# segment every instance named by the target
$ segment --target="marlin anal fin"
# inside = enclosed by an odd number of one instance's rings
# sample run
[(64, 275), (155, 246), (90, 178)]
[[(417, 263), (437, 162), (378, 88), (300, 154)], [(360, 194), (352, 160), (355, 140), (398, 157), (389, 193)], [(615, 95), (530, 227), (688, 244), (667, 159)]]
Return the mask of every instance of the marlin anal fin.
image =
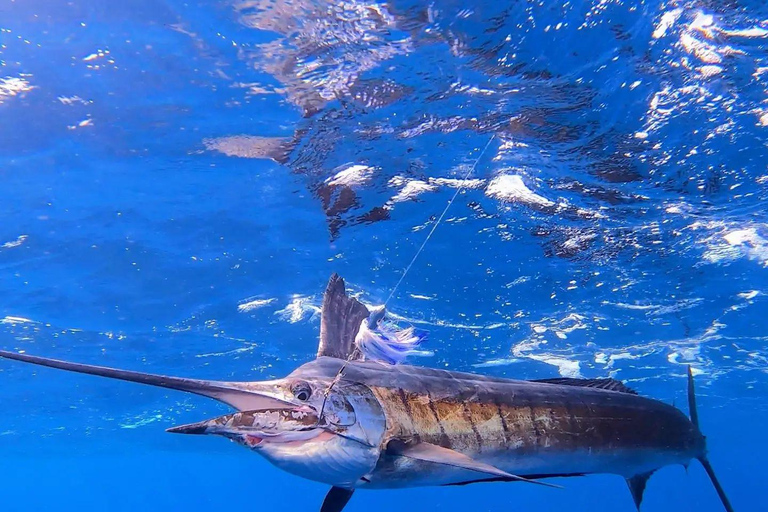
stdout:
[(509, 479), (542, 485), (557, 488), (561, 487), (511, 474), (491, 465), (476, 460), (455, 450), (428, 443), (421, 442), (413, 444), (407, 444), (401, 441), (393, 440), (387, 446), (387, 451), (393, 454), (418, 460), (447, 465)]
[(330, 489), (325, 498), (321, 508), (320, 512), (341, 512), (348, 502), (354, 493), (354, 489), (347, 489), (335, 486)]
[(346, 359), (353, 353), (355, 338), (363, 320), (369, 317), (368, 309), (356, 299), (348, 297), (346, 293), (344, 280), (336, 274), (332, 274), (324, 295), (321, 316), (320, 341), (316, 357), (327, 356), (342, 359)]
[(643, 494), (648, 480), (653, 473), (653, 471), (645, 473), (639, 474), (627, 479), (627, 484), (632, 495), (635, 504), (638, 511), (640, 510), (641, 503), (643, 498)]

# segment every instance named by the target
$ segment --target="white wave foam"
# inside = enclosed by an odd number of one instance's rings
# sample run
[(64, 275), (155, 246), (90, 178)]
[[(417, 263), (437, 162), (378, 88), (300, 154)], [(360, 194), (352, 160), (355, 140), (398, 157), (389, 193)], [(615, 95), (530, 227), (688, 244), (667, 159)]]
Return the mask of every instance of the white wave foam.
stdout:
[(548, 353), (536, 353), (520, 352), (516, 353), (512, 352), (517, 356), (537, 361), (557, 367), (559, 373), (562, 377), (581, 378), (582, 376), (580, 372), (580, 362), (566, 358), (561, 356)]
[(594, 358), (595, 363), (605, 365), (605, 368), (612, 368), (615, 361), (627, 359), (630, 360), (638, 359), (643, 356), (639, 354), (633, 354), (627, 351), (622, 351), (620, 350), (612, 353), (602, 352), (595, 353)]
[(16, 247), (21, 246), (28, 237), (28, 235), (20, 235), (14, 240), (6, 242), (1, 246), (0, 247), (3, 248), (12, 248)]
[(485, 185), (485, 180), (481, 179), (466, 179), (444, 178), (430, 178), (428, 183), (444, 187), (453, 188), (476, 189), (480, 188)]
[(278, 300), (274, 298), (260, 299), (255, 299), (249, 298), (244, 302), (238, 305), (238, 312), (249, 312), (260, 308), (270, 304)]
[(131, 422), (127, 423), (120, 424), (120, 428), (125, 429), (134, 429), (139, 428), (163, 419), (163, 414), (156, 414), (152, 416), (140, 417), (134, 418)]
[(72, 96), (60, 96), (56, 99), (64, 105), (70, 106), (76, 104), (87, 105), (94, 102), (90, 101), (87, 101), (76, 95)]
[(320, 313), (321, 309), (315, 302), (315, 297), (297, 295), (293, 295), (290, 303), (284, 308), (275, 312), (275, 315), (279, 316), (281, 320), (291, 323), (296, 323), (301, 321), (308, 317), (313, 319)]
[(697, 58), (702, 62), (708, 64), (717, 64), (721, 63), (723, 59), (715, 46), (699, 40), (689, 33), (683, 33), (680, 38), (680, 43), (685, 50)]
[[(407, 180), (401, 190), (396, 195), (392, 197), (391, 201), (395, 203), (416, 199), (420, 195), (426, 192), (433, 192), (437, 190), (437, 186), (421, 180)], [(389, 183), (396, 185), (403, 182), (393, 178)]]
[(473, 367), (480, 368), (497, 367), (501, 366), (505, 366), (521, 362), (521, 359), (515, 358), (500, 358), (496, 359), (493, 359), (479, 363), (473, 365)]
[(527, 187), (520, 176), (515, 174), (503, 174), (494, 178), (488, 185), (486, 189), (486, 195), (503, 201), (510, 202), (521, 203), (534, 206), (545, 207), (553, 207), (555, 203), (538, 194), (534, 193), (531, 189)]
[(716, 27), (716, 30), (720, 33), (728, 37), (751, 38), (764, 38), (768, 37), (768, 30), (756, 26), (746, 29), (736, 29), (730, 30), (722, 28)]
[(13, 316), (6, 316), (0, 320), (0, 324), (4, 324), (15, 325), (29, 323), (35, 324), (36, 322), (32, 320), (26, 318)]
[(560, 375), (566, 377), (581, 378), (579, 361), (569, 359), (561, 354), (556, 354), (548, 352), (538, 352), (541, 346), (546, 343), (541, 336), (534, 338), (522, 341), (512, 347), (512, 355), (518, 359), (528, 359), (537, 361), (557, 367)]
[(354, 186), (358, 186), (366, 184), (374, 174), (375, 168), (370, 166), (359, 164), (353, 164), (337, 172), (333, 177), (325, 181), (330, 185)]
[(741, 227), (735, 229), (729, 228), (722, 229), (718, 234), (704, 240), (707, 248), (703, 255), (704, 262), (712, 263), (729, 262), (742, 258), (746, 258), (757, 262), (764, 266), (768, 266), (768, 240), (761, 235), (759, 231), (764, 231), (766, 226), (761, 225), (757, 226)]
[(29, 76), (27, 75), (23, 75), (19, 77), (12, 77), (0, 78), (0, 104), (2, 104), (6, 99), (11, 98), (36, 88), (30, 84), (23, 76)]
[(602, 305), (609, 305), (623, 309), (632, 310), (646, 311), (648, 316), (662, 316), (698, 306), (703, 302), (703, 298), (691, 298), (677, 301), (670, 304), (633, 304), (618, 302), (602, 301)]
[(386, 315), (398, 321), (406, 322), (415, 325), (425, 325), (439, 327), (444, 327), (456, 329), (477, 330), (494, 330), (506, 326), (506, 323), (499, 322), (487, 324), (469, 324), (453, 322), (440, 319), (423, 320), (423, 319), (412, 318), (398, 314), (388, 310)]
[(256, 344), (252, 343), (246, 346), (230, 350), (220, 352), (216, 352), (199, 354), (194, 357), (198, 358), (202, 358), (215, 357), (225, 356), (244, 353), (253, 352), (257, 346)]
[(532, 277), (528, 276), (520, 276), (514, 280), (504, 285), (505, 288), (510, 288), (530, 281)]
[(664, 36), (671, 27), (672, 28), (684, 10), (678, 8), (667, 12), (663, 14), (652, 35), (653, 39), (658, 39)]

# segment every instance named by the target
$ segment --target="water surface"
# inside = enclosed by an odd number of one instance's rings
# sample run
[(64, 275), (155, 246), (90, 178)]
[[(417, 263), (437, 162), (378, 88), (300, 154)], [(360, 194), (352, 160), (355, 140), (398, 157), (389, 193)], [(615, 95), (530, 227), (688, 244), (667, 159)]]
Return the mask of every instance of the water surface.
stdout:
[[(317, 311), (327, 276), (338, 271), (365, 303), (383, 303), (457, 187), (460, 193), (390, 304), (393, 313), (428, 332), (434, 356), (415, 363), (517, 378), (614, 376), (646, 395), (685, 406), (685, 365), (696, 369), (700, 414), (714, 465), (737, 510), (761, 510), (768, 385), (765, 321), (768, 289), (768, 147), (768, 10), (762, 1), (620, 2), (359, 2), (289, 1), (187, 2), (128, 0), (113, 2), (2, 1), (0, 5), (0, 343), (6, 349), (144, 371), (206, 378), (256, 380), (282, 376), (314, 355), (319, 327)], [(116, 510), (199, 510), (233, 506), (316, 511), (327, 488), (283, 474), (255, 455), (219, 439), (166, 435), (164, 428), (222, 413), (221, 405), (180, 394), (2, 362), (0, 446), (5, 509)], [(563, 480), (564, 492), (515, 484), (357, 493), (348, 510), (437, 509), (446, 510), (633, 510), (631, 498), (619, 476)], [(649, 482), (644, 511), (722, 510), (703, 470), (694, 463), (687, 473), (678, 467), (665, 468)]]

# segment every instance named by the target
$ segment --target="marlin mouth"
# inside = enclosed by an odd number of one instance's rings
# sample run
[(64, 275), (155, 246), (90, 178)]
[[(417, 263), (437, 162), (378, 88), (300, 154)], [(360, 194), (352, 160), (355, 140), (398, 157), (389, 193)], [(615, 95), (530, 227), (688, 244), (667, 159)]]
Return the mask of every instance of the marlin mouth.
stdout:
[[(211, 433), (206, 421), (193, 423), (173, 427), (166, 429), (166, 432), (173, 433), (199, 435), (203, 435)], [(216, 432), (235, 441), (241, 442), (248, 447), (253, 448), (259, 445), (264, 441), (264, 437), (260, 437), (253, 434), (243, 434), (223, 432)]]
[(214, 434), (223, 436), (252, 448), (257, 446), (266, 440), (272, 442), (286, 442), (310, 439), (317, 436), (323, 429), (319, 417), (314, 409), (305, 405), (291, 409), (283, 408), (242, 411), (198, 422), (172, 427), (165, 431), (172, 433), (189, 434), (197, 435)]

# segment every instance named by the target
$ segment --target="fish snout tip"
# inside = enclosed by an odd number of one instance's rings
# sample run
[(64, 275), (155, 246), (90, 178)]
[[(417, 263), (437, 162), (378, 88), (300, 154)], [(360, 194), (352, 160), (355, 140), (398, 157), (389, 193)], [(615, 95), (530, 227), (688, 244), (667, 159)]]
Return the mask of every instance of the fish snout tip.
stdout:
[(208, 426), (207, 422), (200, 422), (196, 423), (182, 425), (171, 427), (166, 429), (166, 432), (170, 433), (187, 434), (195, 434), (199, 435), (208, 433)]

